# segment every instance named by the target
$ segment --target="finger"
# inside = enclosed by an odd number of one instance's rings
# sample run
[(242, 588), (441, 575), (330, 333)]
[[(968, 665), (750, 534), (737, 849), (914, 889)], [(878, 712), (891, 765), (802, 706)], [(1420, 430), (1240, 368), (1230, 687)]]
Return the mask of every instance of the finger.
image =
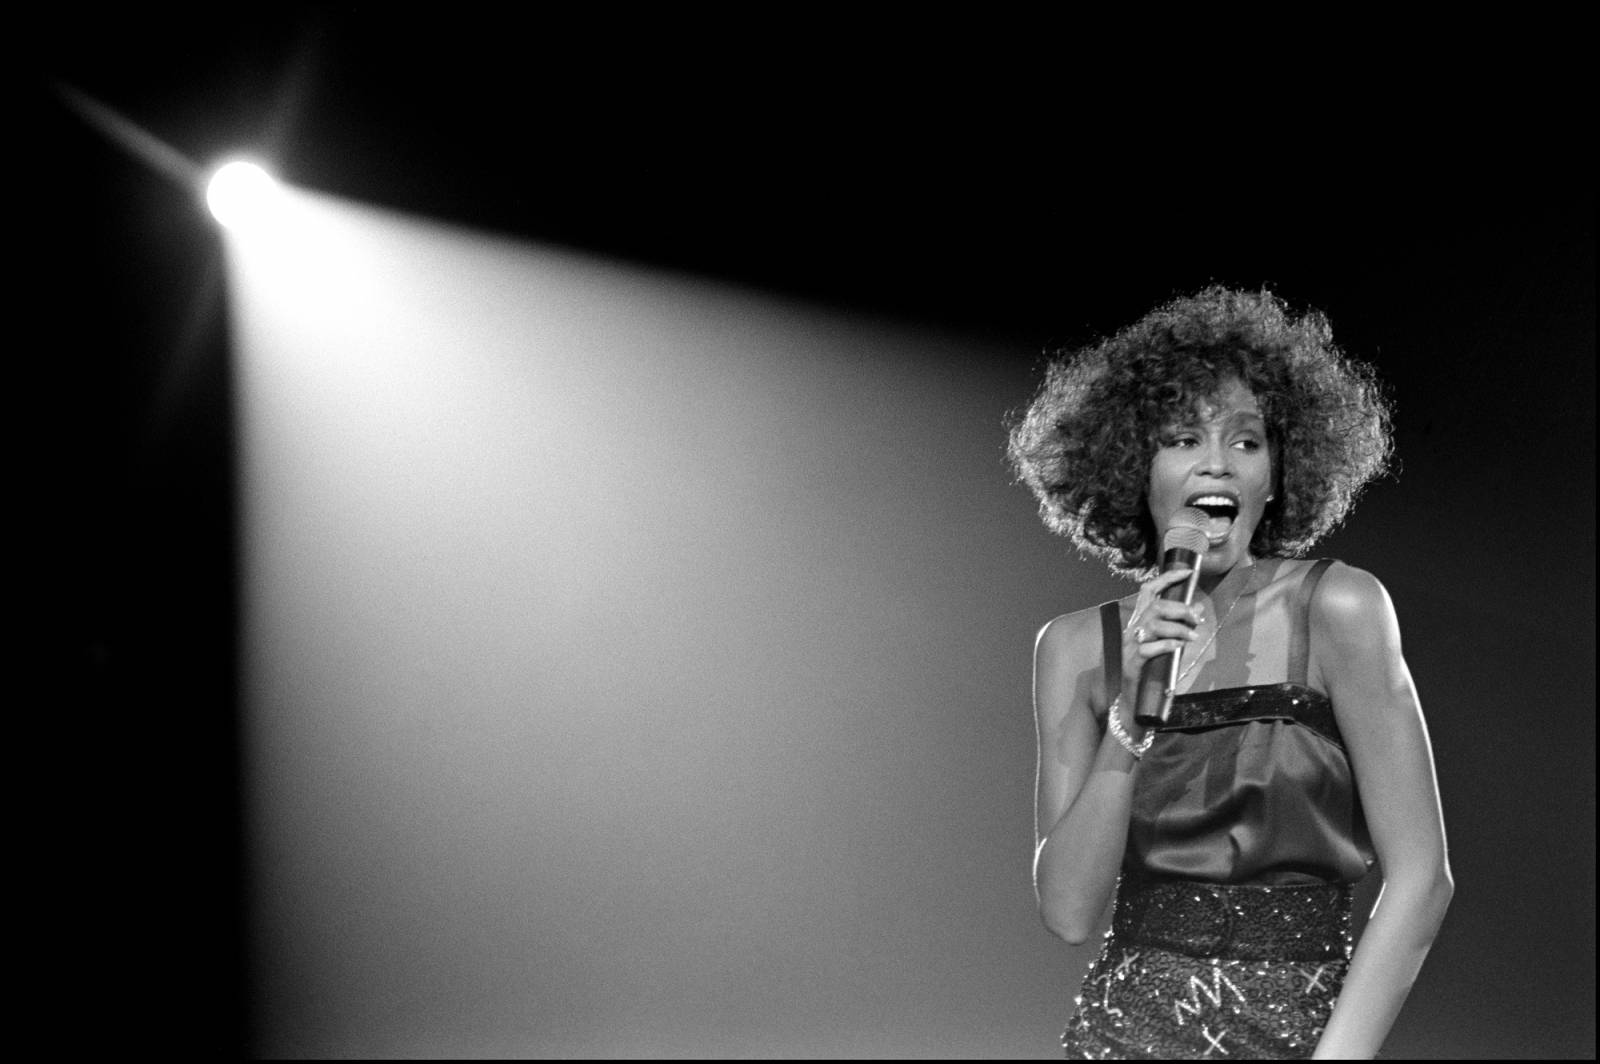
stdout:
[[(1159, 600), (1148, 609), (1132, 618), (1126, 630), (1140, 642), (1153, 637), (1178, 637), (1182, 634), (1177, 627), (1192, 630), (1200, 625), (1204, 617), (1204, 607), (1200, 605), (1186, 606), (1180, 602)], [(1138, 636), (1139, 631), (1144, 633), (1142, 638)]]
[(1144, 584), (1143, 588), (1151, 591), (1152, 595), (1158, 595), (1167, 588), (1188, 579), (1192, 569), (1181, 567), (1160, 573)]
[(1189, 640), (1168, 638), (1153, 640), (1139, 644), (1137, 648), (1137, 653), (1141, 658), (1148, 659), (1178, 652), (1189, 645)]
[(1171, 621), (1193, 626), (1199, 624), (1204, 615), (1204, 607), (1200, 604), (1186, 605), (1182, 602), (1158, 599), (1150, 605), (1142, 621), (1148, 629), (1161, 621)]
[(1186, 571), (1176, 570), (1171, 573), (1162, 574), (1142, 587), (1135, 604), (1135, 616), (1149, 616), (1153, 610), (1160, 609), (1165, 610), (1175, 604), (1181, 609), (1183, 605), (1180, 598), (1174, 597), (1164, 598), (1158, 597), (1172, 586), (1180, 584)]
[(1137, 626), (1132, 633), (1136, 642), (1142, 643), (1162, 639), (1177, 639), (1192, 642), (1198, 635), (1196, 628), (1189, 624), (1186, 618), (1174, 620), (1147, 620), (1144, 624)]
[(1175, 654), (1190, 647), (1190, 642), (1184, 638), (1152, 638), (1149, 643), (1139, 643), (1138, 650), (1139, 658), (1144, 658), (1147, 662), (1151, 658), (1162, 658), (1163, 654)]

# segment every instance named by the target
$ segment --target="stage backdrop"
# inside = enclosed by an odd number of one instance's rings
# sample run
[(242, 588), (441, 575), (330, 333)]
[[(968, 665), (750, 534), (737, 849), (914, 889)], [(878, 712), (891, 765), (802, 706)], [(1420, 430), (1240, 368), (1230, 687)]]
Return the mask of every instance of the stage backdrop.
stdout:
[[(1046, 532), (1003, 462), (1003, 418), (1037, 383), (1037, 353), (1009, 338), (938, 331), (425, 223), (331, 200), (299, 198), (322, 243), (234, 243), (229, 262), (241, 440), (245, 775), (258, 1053), (270, 1056), (1049, 1056), (1093, 947), (1067, 948), (1039, 925), (1030, 886), (1034, 741), (1030, 702), (1031, 640), (1042, 622), (1129, 590)], [(1593, 542), (1558, 524), (1546, 558), (1526, 553), (1527, 507), (1565, 475), (1531, 462), (1526, 436), (1555, 433), (1510, 351), (1546, 356), (1513, 282), (1479, 281), (1504, 296), (1497, 331), (1437, 327), (1454, 294), (1396, 313), (1382, 271), (1315, 292), (1355, 350), (1386, 365), (1401, 404), (1403, 477), (1380, 484), (1323, 551), (1375, 571), (1392, 590), (1435, 741), (1460, 894), (1387, 1054), (1426, 1057), (1525, 1055), (1572, 1017), (1572, 1000), (1592, 1003), (1592, 955), (1560, 949), (1551, 929), (1593, 940), (1584, 893), (1532, 889), (1556, 864), (1592, 888), (1592, 570)], [(1591, 803), (1576, 838), (1565, 809), (1529, 809), (1516, 790), (1564, 773)], [(1168, 291), (1150, 291), (1078, 318), (1106, 330)], [(1593, 382), (1558, 350), (1548, 395)], [(1577, 344), (1569, 319), (1547, 343)], [(1467, 364), (1478, 380), (1434, 371)]]

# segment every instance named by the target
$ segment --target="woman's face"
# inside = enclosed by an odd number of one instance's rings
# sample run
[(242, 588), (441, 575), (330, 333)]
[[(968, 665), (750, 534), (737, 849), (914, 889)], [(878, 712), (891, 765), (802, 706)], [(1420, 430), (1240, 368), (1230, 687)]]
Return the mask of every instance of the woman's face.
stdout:
[(1164, 537), (1175, 513), (1184, 506), (1196, 506), (1211, 515), (1208, 532), (1210, 546), (1202, 562), (1202, 573), (1220, 575), (1241, 562), (1250, 562), (1249, 545), (1272, 492), (1273, 477), (1266, 425), (1254, 395), (1236, 378), (1225, 382), (1214, 397), (1200, 403), (1188, 418), (1163, 428), (1151, 466), (1148, 498), (1151, 515), (1160, 537)]

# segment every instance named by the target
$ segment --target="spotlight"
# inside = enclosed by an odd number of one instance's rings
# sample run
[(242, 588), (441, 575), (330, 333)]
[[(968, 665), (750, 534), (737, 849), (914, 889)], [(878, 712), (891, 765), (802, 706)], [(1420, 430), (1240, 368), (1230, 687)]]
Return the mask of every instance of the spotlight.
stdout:
[(276, 181), (258, 165), (243, 161), (233, 161), (220, 166), (209, 180), (206, 191), (206, 201), (212, 213), (222, 225), (231, 229), (240, 230), (261, 225), (273, 216), (279, 203), (280, 191)]

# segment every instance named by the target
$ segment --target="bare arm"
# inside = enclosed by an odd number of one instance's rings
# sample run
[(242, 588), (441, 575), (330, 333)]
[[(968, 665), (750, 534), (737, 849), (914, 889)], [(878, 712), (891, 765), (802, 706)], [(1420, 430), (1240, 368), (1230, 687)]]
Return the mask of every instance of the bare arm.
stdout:
[[(1114, 891), (1125, 848), (1137, 762), (1103, 726), (1104, 686), (1099, 617), (1093, 609), (1054, 619), (1040, 631), (1035, 650), (1034, 695), (1039, 749), (1036, 806), (1035, 889), (1043, 921), (1052, 932), (1073, 944), (1084, 943), (1093, 932)], [(1192, 638), (1194, 615), (1182, 604), (1153, 601), (1160, 589), (1187, 576), (1186, 570), (1176, 570), (1145, 585), (1140, 594), (1141, 615), (1157, 638), (1140, 646), (1126, 633), (1123, 644), (1123, 720), (1136, 743), (1144, 733), (1132, 720), (1133, 689), (1140, 663), (1148, 657), (1172, 651), (1179, 640)]]
[(1395, 1021), (1440, 926), (1453, 891), (1431, 749), (1417, 696), (1401, 652), (1400, 631), (1391, 601), (1381, 584), (1367, 572), (1337, 564), (1325, 576), (1313, 607), (1313, 652), (1316, 671), (1332, 701), (1385, 880), (1379, 901), (1356, 950), (1337, 1004), (1314, 1055), (1323, 1059), (1366, 1059), (1376, 1055)]

